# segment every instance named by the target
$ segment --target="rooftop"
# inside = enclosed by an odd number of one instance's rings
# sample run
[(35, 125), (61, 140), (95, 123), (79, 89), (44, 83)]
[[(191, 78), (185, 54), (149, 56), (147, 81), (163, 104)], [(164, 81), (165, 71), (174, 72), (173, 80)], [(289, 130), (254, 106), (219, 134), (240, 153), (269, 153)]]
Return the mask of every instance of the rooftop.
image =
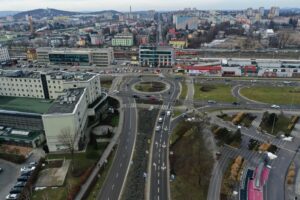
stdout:
[(40, 113), (42, 114), (48, 111), (48, 110), (52, 104), (52, 101), (47, 100), (43, 99), (30, 98), (22, 97), (14, 97), (0, 96), (0, 109), (15, 111), (23, 112)]
[(72, 72), (56, 71), (52, 71), (47, 74), (51, 76), (51, 79), (61, 80), (70, 81), (86, 81), (92, 78), (92, 77), (96, 75), (92, 73), (73, 72)]
[(55, 100), (51, 106), (45, 114), (64, 113), (72, 113), (75, 107), (83, 93), (85, 89), (83, 88), (78, 88), (74, 89), (68, 89), (66, 95), (63, 95), (59, 97)]
[(4, 77), (19, 78), (40, 78), (40, 72), (27, 71), (17, 70), (0, 70), (0, 77)]
[[(10, 139), (15, 139), (20, 140), (31, 141), (41, 134), (43, 133), (40, 131), (28, 131), (18, 130), (10, 128), (2, 128), (4, 129), (0, 130), (0, 140), (3, 139), (5, 140)], [(27, 134), (24, 134), (25, 133)]]
[(37, 52), (44, 51), (50, 52), (53, 53), (71, 53), (69, 52), (76, 53), (80, 53), (97, 52), (106, 52), (111, 49), (109, 48), (57, 48), (45, 47), (41, 47), (36, 49)]

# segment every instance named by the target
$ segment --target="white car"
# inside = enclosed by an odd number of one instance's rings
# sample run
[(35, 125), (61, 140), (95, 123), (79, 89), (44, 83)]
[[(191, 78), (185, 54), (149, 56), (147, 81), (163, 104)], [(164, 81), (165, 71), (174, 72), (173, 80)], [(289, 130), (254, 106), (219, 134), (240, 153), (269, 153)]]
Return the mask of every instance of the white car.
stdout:
[(33, 171), (36, 167), (35, 166), (27, 167), (25, 166), (21, 168), (20, 171), (23, 172)]
[(161, 116), (158, 120), (159, 123), (162, 123), (163, 122), (163, 118)]
[(281, 107), (278, 105), (273, 104), (272, 106), (271, 104), (271, 108), (279, 109)]
[(160, 131), (161, 130), (161, 126), (156, 126), (155, 131)]
[(171, 115), (171, 111), (169, 110), (166, 112), (167, 116), (170, 116)]

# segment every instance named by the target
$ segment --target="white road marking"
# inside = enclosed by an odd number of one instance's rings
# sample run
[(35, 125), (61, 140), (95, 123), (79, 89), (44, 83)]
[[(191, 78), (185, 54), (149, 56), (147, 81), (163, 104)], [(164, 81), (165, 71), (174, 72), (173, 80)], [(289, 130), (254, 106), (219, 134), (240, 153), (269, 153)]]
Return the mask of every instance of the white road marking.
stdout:
[(119, 174), (117, 172), (116, 174), (116, 178), (118, 178)]
[(112, 186), (112, 191), (114, 188), (114, 183)]
[(120, 167), (122, 167), (122, 163), (120, 163)]

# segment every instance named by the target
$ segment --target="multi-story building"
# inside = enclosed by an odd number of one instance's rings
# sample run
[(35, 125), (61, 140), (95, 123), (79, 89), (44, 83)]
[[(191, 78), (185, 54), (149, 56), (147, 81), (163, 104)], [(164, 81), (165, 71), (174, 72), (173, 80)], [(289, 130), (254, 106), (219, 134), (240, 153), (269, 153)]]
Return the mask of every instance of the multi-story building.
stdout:
[(169, 41), (169, 45), (175, 48), (185, 48), (187, 45), (187, 40), (185, 39), (172, 39)]
[(280, 8), (278, 7), (271, 7), (271, 8), (268, 15), (269, 18), (278, 17), (280, 12)]
[(185, 29), (192, 30), (196, 30), (198, 27), (198, 17), (193, 16), (189, 15), (173, 15), (173, 22), (176, 26), (176, 29), (180, 29), (185, 30)]
[(174, 65), (174, 50), (172, 47), (162, 46), (146, 45), (144, 46), (140, 46), (139, 51), (139, 63), (141, 66), (158, 67), (170, 67)]
[[(74, 141), (74, 146), (75, 150), (80, 149), (80, 145), (84, 142), (86, 135), (85, 129), (87, 128), (88, 116), (95, 116), (106, 97), (101, 93), (100, 78), (99, 74), (87, 73), (77, 73), (55, 72), (44, 73), (42, 72), (32, 72), (12, 71), (2, 70), (0, 73), (0, 126), (9, 127), (18, 130), (23, 130), (27, 132), (36, 131), (34, 132), (44, 133), (50, 151), (54, 151), (63, 150), (65, 147), (59, 139), (59, 135), (68, 131)], [(10, 134), (5, 137), (12, 138)], [(23, 141), (27, 138), (23, 136)]]
[(129, 47), (133, 46), (133, 35), (130, 33), (122, 33), (124, 34), (119, 34), (115, 35), (113, 39), (112, 40), (112, 46), (118, 46)]
[(0, 46), (0, 62), (11, 60), (10, 59), (9, 53), (7, 48), (3, 47)]
[(28, 49), (27, 52), (27, 60), (28, 60), (32, 61), (37, 59), (37, 57), (36, 50), (34, 49)]
[(260, 7), (258, 11), (261, 17), (265, 16), (264, 15), (264, 7)]
[(149, 43), (149, 35), (137, 35), (137, 41), (138, 45), (144, 45)]
[(37, 48), (37, 59), (39, 63), (46, 64), (72, 65), (77, 65), (88, 66), (93, 65), (97, 66), (102, 67), (108, 66), (113, 63), (114, 58), (113, 55), (113, 49), (111, 48), (80, 48), (76, 49), (70, 48), (52, 48), (45, 47), (41, 48)]

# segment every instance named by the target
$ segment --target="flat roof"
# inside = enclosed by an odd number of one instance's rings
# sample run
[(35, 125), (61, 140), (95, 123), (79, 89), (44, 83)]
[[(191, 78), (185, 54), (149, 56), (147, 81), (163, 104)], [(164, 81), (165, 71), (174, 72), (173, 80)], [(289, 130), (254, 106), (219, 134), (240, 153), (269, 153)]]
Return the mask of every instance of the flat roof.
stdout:
[(48, 111), (48, 110), (53, 103), (53, 101), (49, 100), (33, 98), (21, 97), (16, 97), (0, 96), (0, 109), (7, 110), (23, 112), (39, 113), (42, 114)]
[[(59, 97), (55, 100), (51, 106), (45, 114), (65, 113), (72, 113), (75, 107), (83, 93), (85, 89), (86, 88), (77, 88), (75, 89), (70, 89), (68, 90), (66, 95), (63, 95)], [(69, 97), (73, 97), (75, 98), (71, 101), (67, 101), (67, 100)]]
[(0, 139), (6, 140), (9, 139), (22, 140), (31, 141), (37, 137), (41, 134), (44, 132), (38, 131), (28, 131), (29, 133), (28, 135), (14, 134), (12, 134), (12, 131), (15, 131), (19, 129), (12, 129), (8, 128), (2, 131), (0, 131)]

